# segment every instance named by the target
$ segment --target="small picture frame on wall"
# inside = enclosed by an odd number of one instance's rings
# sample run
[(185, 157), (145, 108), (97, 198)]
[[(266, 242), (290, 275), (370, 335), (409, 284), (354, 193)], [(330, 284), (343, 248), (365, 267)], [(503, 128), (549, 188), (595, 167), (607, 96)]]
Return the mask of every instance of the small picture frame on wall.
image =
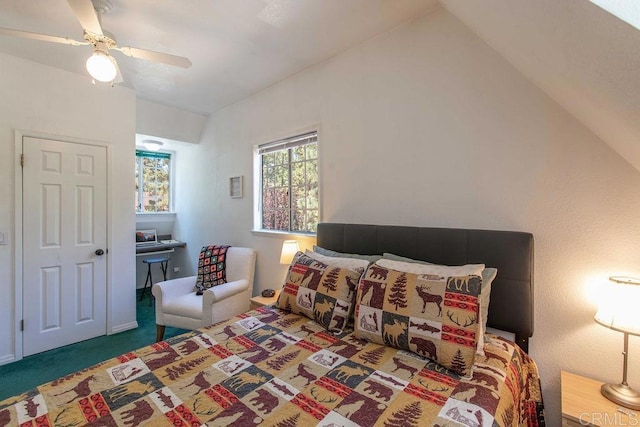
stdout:
[(238, 176), (234, 177), (230, 177), (230, 197), (233, 198), (242, 198), (243, 196), (243, 176)]

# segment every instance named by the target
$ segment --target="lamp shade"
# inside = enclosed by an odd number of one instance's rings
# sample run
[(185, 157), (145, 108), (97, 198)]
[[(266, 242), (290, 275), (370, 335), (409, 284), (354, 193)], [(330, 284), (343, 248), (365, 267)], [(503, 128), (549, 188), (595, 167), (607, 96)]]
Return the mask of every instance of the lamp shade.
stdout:
[(114, 58), (107, 54), (97, 49), (92, 56), (87, 59), (86, 64), (86, 68), (90, 75), (96, 80), (103, 82), (110, 82), (114, 80), (117, 75), (117, 70)]
[(292, 260), (299, 249), (298, 242), (295, 240), (286, 240), (283, 242), (282, 249), (280, 259), (280, 264), (291, 264)]
[(640, 335), (640, 279), (624, 277), (610, 277), (611, 282), (607, 290), (606, 295), (602, 298), (595, 316), (595, 321), (606, 327), (622, 332), (634, 335)]

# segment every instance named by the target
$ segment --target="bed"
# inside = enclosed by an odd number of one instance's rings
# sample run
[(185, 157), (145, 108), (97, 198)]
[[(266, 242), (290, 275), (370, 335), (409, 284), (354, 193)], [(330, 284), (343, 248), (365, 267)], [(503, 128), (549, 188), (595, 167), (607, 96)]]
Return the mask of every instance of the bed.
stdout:
[(533, 238), (529, 233), (494, 231), (325, 223), (318, 226), (317, 246), (345, 254), (374, 254), (393, 253), (403, 257), (446, 265), (482, 263), (496, 267), (499, 272), (492, 285), (487, 326), (514, 333), (515, 343), (493, 334), (484, 334), (483, 355), (477, 355), (467, 374), (461, 375), (413, 351), (375, 343), (356, 336), (354, 325), (348, 322), (342, 331), (328, 330), (321, 320), (274, 307), (262, 307), (217, 324), (199, 329), (134, 351), (40, 386), (26, 393), (0, 402), (0, 425), (200, 425), (329, 426), (384, 425), (388, 426), (437, 425), (445, 426), (544, 425), (544, 413), (537, 367), (527, 353), (528, 338), (533, 335)]

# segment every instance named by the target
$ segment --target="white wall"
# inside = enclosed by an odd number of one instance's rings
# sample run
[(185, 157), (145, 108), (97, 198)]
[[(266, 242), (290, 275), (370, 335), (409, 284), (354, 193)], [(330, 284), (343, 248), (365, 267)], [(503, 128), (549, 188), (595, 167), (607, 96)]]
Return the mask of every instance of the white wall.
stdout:
[(136, 129), (137, 133), (169, 140), (189, 142), (190, 143), (198, 143), (200, 140), (202, 129), (206, 122), (207, 117), (203, 115), (182, 110), (141, 99), (138, 99), (136, 103)]
[(14, 180), (16, 168), (15, 131), (19, 130), (26, 135), (35, 132), (41, 135), (105, 142), (109, 144), (108, 195), (109, 216), (108, 231), (108, 333), (136, 327), (135, 306), (135, 252), (133, 242), (135, 223), (133, 195), (131, 184), (134, 180), (135, 112), (135, 93), (120, 86), (92, 85), (90, 79), (0, 53), (0, 151), (0, 232), (8, 233), (8, 244), (0, 247), (0, 356), (0, 360), (7, 361), (21, 352), (14, 347), (15, 322), (14, 291), (14, 252), (16, 237), (14, 233)]
[(632, 8), (636, 19), (640, 19), (638, 1), (568, 1), (546, 0), (525, 1), (497, 0), (469, 1), (465, 0), (440, 0), (441, 4), (456, 16), (533, 82), (633, 165), (640, 170), (640, 143), (638, 145), (640, 100), (637, 71), (640, 66), (640, 31), (597, 5), (606, 3), (608, 8)]
[[(138, 98), (136, 102), (136, 141), (140, 147), (145, 139), (153, 139), (163, 143), (163, 149), (172, 152), (172, 172), (174, 175), (179, 168), (190, 168), (189, 164), (182, 160), (181, 152), (184, 148), (200, 142), (202, 131), (207, 121), (207, 116), (163, 105)], [(154, 215), (138, 214), (136, 221), (136, 229), (156, 229), (159, 234), (170, 234), (176, 239), (180, 239), (180, 235), (175, 232), (174, 224), (181, 219), (174, 215)], [(182, 277), (190, 273), (190, 258), (184, 249), (178, 247), (170, 256), (167, 278)], [(148, 265), (141, 261), (150, 256), (138, 256), (136, 260), (136, 288), (143, 288), (147, 277)], [(151, 265), (154, 282), (163, 277), (159, 264)], [(180, 178), (174, 177), (172, 184), (174, 189), (180, 187)], [(174, 199), (174, 210), (179, 206)]]
[[(252, 235), (252, 187), (245, 185), (244, 199), (228, 198), (228, 177), (243, 174), (249, 184), (252, 179), (252, 146), (318, 123), (320, 134), (322, 220), (368, 223), (532, 231), (535, 238), (535, 332), (530, 349), (540, 368), (549, 425), (560, 425), (560, 369), (564, 369), (617, 383), (621, 378), (622, 335), (597, 325), (592, 319), (596, 309), (594, 289), (611, 274), (640, 274), (640, 219), (640, 174), (629, 164), (525, 78), (449, 13), (442, 9), (325, 62), (226, 109), (211, 117), (200, 145), (192, 147), (183, 154), (190, 169), (181, 169), (181, 189), (179, 197), (180, 237), (188, 241), (193, 261), (201, 244), (219, 242), (252, 246), (258, 250), (258, 267), (254, 292), (281, 284), (285, 269), (277, 264), (281, 238)], [(630, 381), (640, 388), (639, 339), (632, 337)]]

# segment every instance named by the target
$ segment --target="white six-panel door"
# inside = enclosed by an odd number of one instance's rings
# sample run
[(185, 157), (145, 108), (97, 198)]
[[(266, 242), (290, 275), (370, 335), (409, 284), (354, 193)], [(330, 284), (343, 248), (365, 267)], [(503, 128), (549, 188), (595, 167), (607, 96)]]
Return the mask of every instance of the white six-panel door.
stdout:
[(106, 147), (27, 137), (23, 140), (23, 311), (24, 319), (23, 352), (25, 356), (106, 334)]

